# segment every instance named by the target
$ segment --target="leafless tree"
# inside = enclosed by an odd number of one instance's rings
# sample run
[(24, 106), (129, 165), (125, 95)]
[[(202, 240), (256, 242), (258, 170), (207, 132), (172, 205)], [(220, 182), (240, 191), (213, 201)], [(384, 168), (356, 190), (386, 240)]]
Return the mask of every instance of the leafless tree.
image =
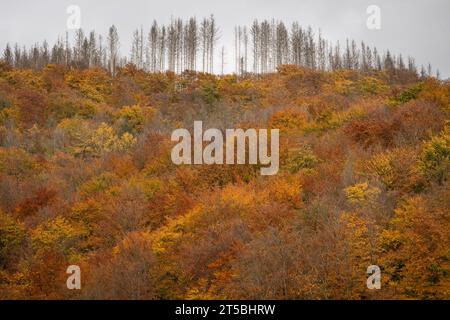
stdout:
[(131, 53), (131, 61), (137, 68), (142, 69), (144, 66), (144, 43), (143, 28), (141, 27), (140, 29), (136, 29), (133, 34), (133, 37)]
[(12, 66), (14, 65), (13, 53), (9, 44), (8, 42), (7, 44), (3, 54), (3, 58), (7, 65)]
[(252, 25), (250, 32), (252, 37), (253, 53), (253, 72), (257, 75), (260, 71), (260, 67), (259, 63), (260, 59), (260, 28), (259, 24), (257, 20), (255, 20)]
[(120, 47), (118, 32), (117, 33), (117, 29), (114, 25), (110, 27), (107, 40), (108, 44), (108, 55), (109, 61), (108, 60), (109, 71), (114, 78), (117, 72), (117, 67), (119, 60), (119, 45)]
[[(255, 75), (273, 72), (279, 65), (290, 64), (323, 71), (328, 70), (337, 70), (342, 68), (366, 72), (386, 70), (394, 73), (401, 79), (407, 79), (412, 75), (418, 75), (414, 60), (409, 56), (406, 64), (402, 55), (393, 55), (388, 51), (381, 56), (375, 47), (371, 48), (363, 42), (358, 46), (354, 40), (348, 39), (342, 53), (339, 41), (334, 44), (324, 39), (320, 30), (315, 36), (311, 27), (304, 29), (295, 21), (288, 31), (283, 21), (271, 20), (254, 20), (250, 27), (237, 25), (234, 30), (235, 38), (234, 59), (236, 75), (248, 74), (250, 62), (253, 64), (253, 71)], [(215, 48), (219, 37), (219, 29), (213, 15), (198, 22), (195, 17), (185, 21), (173, 18), (168, 25), (160, 25), (154, 20), (146, 37), (142, 26), (133, 33), (130, 61), (138, 68), (153, 72), (169, 70), (178, 73), (188, 70), (214, 73)], [(72, 45), (69, 41), (67, 31), (65, 39), (61, 36), (51, 48), (45, 40), (42, 44), (36, 44), (27, 49), (16, 44), (13, 50), (9, 43), (3, 51), (3, 60), (13, 67), (41, 69), (50, 63), (61, 64), (77, 68), (103, 67), (108, 69), (113, 77), (117, 74), (117, 67), (127, 63), (127, 58), (119, 56), (119, 38), (116, 27), (112, 26), (109, 30), (105, 46), (101, 38), (92, 30), (87, 37), (82, 29), (77, 30)], [(223, 46), (220, 53), (221, 73), (225, 73), (225, 49)], [(431, 76), (433, 69), (429, 66), (421, 71), (421, 76)], [(249, 61), (249, 41), (250, 45), (252, 61)]]

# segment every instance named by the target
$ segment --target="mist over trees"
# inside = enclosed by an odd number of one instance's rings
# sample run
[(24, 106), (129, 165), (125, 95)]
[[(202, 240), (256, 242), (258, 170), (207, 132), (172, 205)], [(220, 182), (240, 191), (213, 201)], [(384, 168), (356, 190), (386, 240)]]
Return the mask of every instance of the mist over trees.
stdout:
[[(213, 15), (199, 20), (195, 16), (185, 21), (179, 18), (172, 18), (168, 25), (163, 25), (154, 20), (149, 30), (145, 30), (142, 26), (133, 32), (131, 48), (127, 56), (120, 56), (120, 42), (117, 27), (111, 26), (105, 39), (94, 31), (87, 34), (81, 29), (77, 30), (72, 44), (67, 35), (59, 38), (51, 48), (46, 40), (41, 44), (36, 44), (28, 48), (16, 44), (12, 46), (8, 43), (3, 53), (3, 60), (11, 67), (41, 69), (50, 64), (59, 64), (81, 69), (95, 67), (106, 68), (114, 77), (118, 68), (130, 63), (139, 69), (151, 72), (160, 72), (171, 71), (179, 74), (187, 70), (211, 73), (223, 71), (225, 63), (224, 47), (220, 50), (216, 50), (221, 31)], [(366, 72), (372, 70), (382, 70), (406, 72), (424, 77), (433, 74), (431, 65), (417, 69), (414, 58), (394, 55), (388, 50), (381, 53), (374, 47), (348, 39), (343, 43), (333, 43), (322, 36), (321, 32), (315, 33), (310, 26), (305, 28), (295, 21), (288, 27), (282, 20), (254, 20), (250, 26), (240, 25), (234, 28), (234, 71), (236, 75), (272, 73), (281, 65), (290, 64), (322, 71), (333, 71), (341, 69), (357, 70)], [(220, 70), (214, 70), (216, 55), (220, 62)]]

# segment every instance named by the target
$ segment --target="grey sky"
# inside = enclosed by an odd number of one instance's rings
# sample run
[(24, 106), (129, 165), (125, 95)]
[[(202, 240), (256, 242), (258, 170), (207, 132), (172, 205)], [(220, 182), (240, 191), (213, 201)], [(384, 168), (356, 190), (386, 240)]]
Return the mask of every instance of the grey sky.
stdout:
[[(228, 71), (231, 71), (233, 64), (233, 27), (238, 24), (250, 24), (254, 18), (281, 19), (289, 25), (293, 21), (298, 21), (304, 26), (311, 25), (315, 31), (321, 29), (324, 37), (332, 41), (343, 40), (347, 37), (376, 46), (381, 52), (389, 48), (393, 53), (414, 56), (418, 65), (430, 62), (434, 68), (439, 68), (443, 77), (450, 77), (450, 44), (449, 40), (450, 26), (450, 1), (446, 0), (301, 0), (123, 0), (90, 0), (44, 0), (38, 1), (12, 0), (0, 0), (0, 47), (3, 49), (7, 42), (29, 45), (46, 39), (51, 43), (66, 31), (67, 7), (72, 4), (79, 5), (82, 11), (82, 28), (86, 30), (94, 29), (104, 35), (110, 25), (115, 24), (118, 28), (120, 37), (122, 54), (129, 54), (132, 31), (141, 25), (148, 30), (154, 18), (161, 23), (168, 23), (171, 16), (185, 18), (192, 16), (200, 18), (214, 14), (221, 29), (221, 38), (217, 47), (226, 46)], [(366, 8), (373, 4), (381, 7), (382, 30), (368, 30), (366, 26), (367, 15)]]

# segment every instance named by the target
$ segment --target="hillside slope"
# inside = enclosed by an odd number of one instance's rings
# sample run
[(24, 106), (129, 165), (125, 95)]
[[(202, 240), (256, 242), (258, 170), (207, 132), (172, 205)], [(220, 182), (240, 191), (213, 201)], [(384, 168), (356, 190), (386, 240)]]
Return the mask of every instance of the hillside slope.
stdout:
[[(406, 71), (351, 71), (319, 72), (287, 65), (279, 67), (276, 73), (255, 77), (217, 76), (199, 73), (145, 73), (128, 64), (114, 79), (103, 69), (78, 70), (50, 64), (41, 71), (12, 69), (1, 63), (0, 68), (0, 299), (30, 298), (161, 299), (189, 298), (268, 299), (356, 299), (391, 298), (450, 299), (449, 269), (450, 213), (449, 179), (450, 135), (450, 84), (431, 78), (419, 78)], [(170, 160), (171, 132), (176, 128), (192, 128), (194, 120), (201, 120), (207, 128), (280, 128), (280, 173), (271, 177), (261, 177), (257, 166), (175, 166)], [(66, 289), (66, 267), (72, 264), (81, 265), (84, 288), (77, 293)], [(382, 290), (369, 291), (366, 286), (367, 268), (378, 264), (382, 270)]]

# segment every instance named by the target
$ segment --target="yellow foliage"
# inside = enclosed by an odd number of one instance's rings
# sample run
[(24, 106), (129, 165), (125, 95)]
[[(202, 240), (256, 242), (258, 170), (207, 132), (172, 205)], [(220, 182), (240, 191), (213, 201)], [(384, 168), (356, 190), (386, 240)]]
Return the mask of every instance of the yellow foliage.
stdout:
[(65, 75), (65, 81), (70, 87), (81, 91), (86, 97), (91, 99), (97, 102), (106, 102), (107, 97), (111, 92), (110, 78), (105, 70), (99, 69), (88, 69), (81, 71), (77, 70), (73, 70)]
[(74, 150), (74, 154), (88, 155), (99, 156), (105, 153), (112, 152), (123, 152), (127, 151), (134, 146), (137, 140), (134, 136), (127, 132), (125, 132), (120, 138), (114, 133), (113, 128), (109, 126), (105, 123), (102, 123), (89, 137), (85, 138), (86, 140), (80, 142), (78, 146)]
[(291, 109), (286, 109), (278, 112), (273, 115), (270, 121), (270, 126), (277, 129), (284, 130), (298, 130), (303, 128), (307, 122), (307, 118), (306, 114), (297, 110), (290, 108)]
[[(445, 205), (441, 208), (429, 205), (422, 197), (416, 197), (407, 200), (405, 204), (395, 210), (395, 217), (391, 220), (390, 227), (382, 232), (380, 239), (380, 245), (383, 250), (382, 261), (385, 272), (389, 278), (388, 284), (396, 289), (398, 293), (408, 298), (431, 299), (450, 299), (450, 265), (449, 261), (450, 217), (448, 209)], [(446, 199), (436, 199), (444, 204)], [(448, 198), (448, 192), (443, 195)]]
[(419, 167), (422, 173), (425, 177), (431, 181), (435, 181), (440, 184), (447, 180), (449, 172), (450, 166), (450, 131), (447, 126), (446, 131), (443, 131), (438, 137), (433, 137), (431, 141), (425, 143), (423, 149), (420, 162)]
[(292, 177), (286, 176), (288, 177), (280, 177), (272, 180), (268, 187), (267, 192), (267, 196), (270, 201), (277, 201), (281, 203), (287, 203), (294, 208), (300, 208), (302, 205), (302, 187), (298, 178)]
[(369, 204), (375, 202), (377, 198), (380, 193), (380, 189), (373, 187), (371, 188), (367, 182), (359, 184), (344, 189), (347, 199), (350, 203), (360, 205)]
[(0, 211), (0, 268), (8, 256), (8, 255), (12, 254), (23, 245), (26, 235), (25, 226), (21, 223), (14, 220), (11, 216)]
[(117, 118), (121, 127), (123, 131), (128, 132), (134, 134), (141, 132), (143, 128), (145, 123), (151, 120), (154, 116), (156, 111), (152, 108), (148, 107), (144, 108), (137, 105), (132, 106), (126, 106), (121, 109), (117, 114)]
[(82, 235), (80, 231), (75, 228), (71, 223), (61, 216), (59, 216), (55, 219), (42, 224), (35, 228), (31, 233), (32, 246), (37, 251), (44, 251), (52, 249), (57, 249), (66, 254), (74, 254), (73, 250), (76, 242), (79, 240)]

